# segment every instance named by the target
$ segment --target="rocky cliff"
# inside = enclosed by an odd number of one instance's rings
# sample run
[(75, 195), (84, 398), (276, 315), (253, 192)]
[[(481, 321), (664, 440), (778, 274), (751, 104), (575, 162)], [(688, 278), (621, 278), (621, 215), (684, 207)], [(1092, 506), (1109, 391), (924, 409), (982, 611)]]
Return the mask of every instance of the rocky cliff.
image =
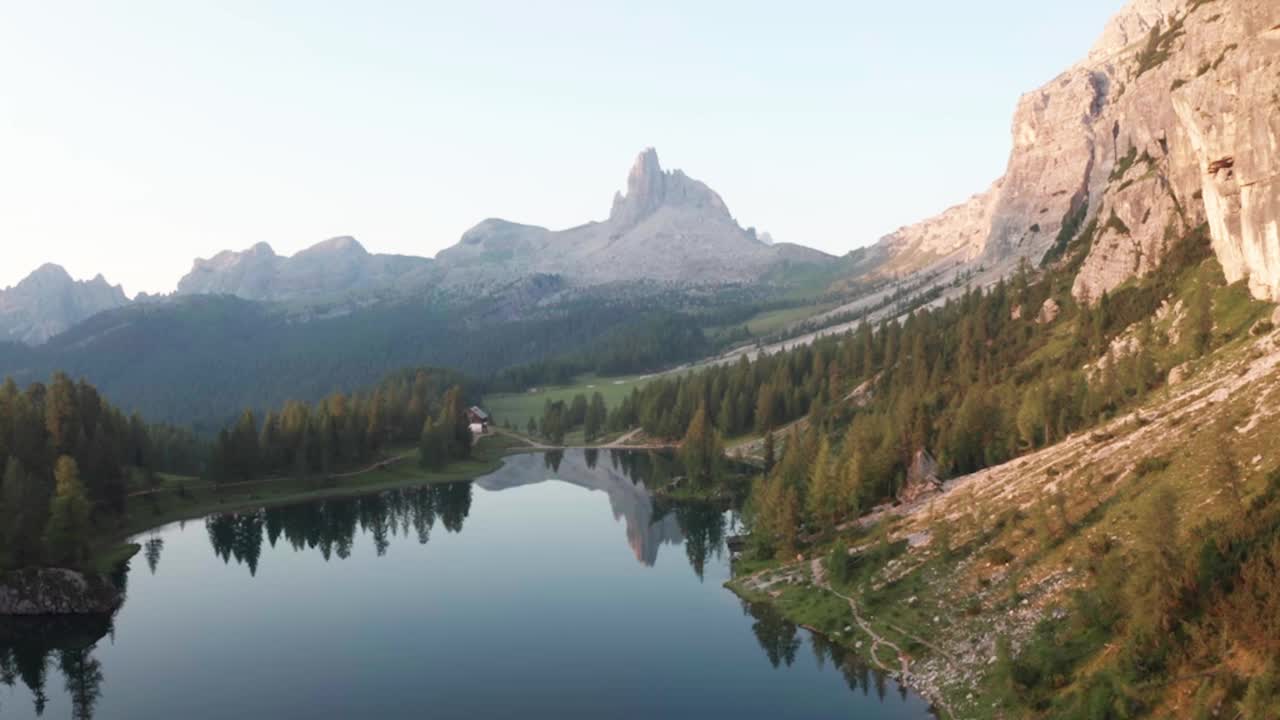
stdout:
[(343, 236), (324, 241), (290, 257), (278, 256), (267, 243), (259, 243), (242, 252), (224, 251), (210, 259), (197, 259), (190, 273), (181, 279), (178, 285), (178, 294), (228, 294), (246, 299), (285, 302), (331, 299), (355, 294), (374, 293), (401, 288), (415, 288), (429, 282), (433, 271), (431, 260), (416, 257), (371, 254), (354, 238)]
[(990, 189), (934, 217), (914, 225), (904, 227), (881, 239), (880, 244), (889, 260), (883, 267), (884, 272), (909, 271), (925, 267), (939, 261), (954, 260), (960, 262), (970, 262), (980, 256), (985, 246), (996, 201), (1000, 195), (1003, 181), (997, 181)]
[(901, 230), (880, 242), (891, 250), (893, 270), (918, 269), (941, 257), (977, 258), (985, 267), (1008, 268), (1023, 258), (1038, 264), (1053, 249), (1080, 237), (1095, 221), (1089, 253), (1072, 290), (1077, 297), (1090, 302), (1129, 278), (1154, 270), (1171, 240), (1201, 223), (1209, 223), (1214, 248), (1230, 281), (1246, 278), (1255, 297), (1280, 300), (1280, 180), (1280, 4), (1272, 0), (1134, 0), (1111, 21), (1086, 59), (1020, 100), (1013, 122), (1013, 147), (1005, 175), (990, 191), (938, 217)]
[(99, 312), (124, 305), (129, 302), (121, 287), (111, 285), (100, 275), (89, 281), (75, 281), (60, 265), (46, 264), (13, 287), (0, 291), (0, 340), (10, 340), (34, 345), (40, 344), (77, 323)]

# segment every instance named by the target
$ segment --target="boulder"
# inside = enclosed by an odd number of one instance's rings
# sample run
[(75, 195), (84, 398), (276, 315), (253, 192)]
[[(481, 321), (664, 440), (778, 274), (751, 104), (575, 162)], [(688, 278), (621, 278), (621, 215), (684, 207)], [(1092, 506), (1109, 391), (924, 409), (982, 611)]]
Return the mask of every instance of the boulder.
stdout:
[(124, 598), (122, 591), (106, 576), (59, 568), (28, 568), (0, 574), (0, 616), (27, 616), (109, 614), (119, 608)]
[(897, 499), (904, 504), (910, 504), (941, 490), (942, 482), (938, 475), (938, 466), (936, 461), (926, 449), (921, 449), (916, 452), (907, 474), (906, 482)]
[(1048, 324), (1054, 322), (1061, 312), (1061, 307), (1052, 297), (1045, 300), (1041, 307), (1037, 317), (1037, 323), (1042, 324)]

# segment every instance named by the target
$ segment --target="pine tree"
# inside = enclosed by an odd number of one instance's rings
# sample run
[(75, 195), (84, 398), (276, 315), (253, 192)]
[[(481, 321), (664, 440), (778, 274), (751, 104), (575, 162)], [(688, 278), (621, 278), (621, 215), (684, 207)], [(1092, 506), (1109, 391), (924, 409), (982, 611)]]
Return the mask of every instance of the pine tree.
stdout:
[(778, 506), (776, 531), (778, 554), (779, 559), (791, 559), (797, 555), (799, 539), (800, 517), (800, 500), (795, 488), (783, 485), (781, 489)]
[(767, 474), (771, 472), (775, 466), (776, 460), (775, 434), (770, 430), (766, 430), (764, 440), (763, 454), (764, 472)]
[(0, 532), (4, 536), (10, 564), (18, 568), (38, 562), (40, 553), (40, 540), (47, 521), (49, 506), (47, 487), (37, 476), (27, 472), (23, 464), (17, 457), (11, 456), (7, 461), (2, 491), (3, 499)]
[(1179, 522), (1176, 496), (1168, 488), (1160, 487), (1150, 496), (1137, 521), (1134, 540), (1137, 560), (1129, 574), (1130, 607), (1143, 608), (1141, 615), (1145, 624), (1149, 621), (1154, 631), (1166, 632), (1172, 627), (1183, 586), (1183, 560), (1178, 546)]
[(572, 399), (569, 410), (569, 419), (567, 424), (570, 428), (585, 424), (589, 405), (586, 395), (582, 393), (578, 393)]
[(48, 524), (43, 538), (48, 559), (56, 564), (77, 568), (88, 560), (88, 543), (90, 506), (79, 477), (79, 470), (74, 459), (64, 455), (58, 459), (55, 470), (56, 494), (51, 504)]
[(447, 446), (442, 428), (431, 418), (427, 418), (420, 435), (419, 446), (419, 463), (422, 467), (430, 469), (441, 469), (447, 462)]
[(758, 392), (755, 413), (755, 419), (757, 430), (763, 432), (773, 428), (777, 417), (777, 394), (772, 384), (765, 384)]
[(462, 388), (455, 385), (445, 393), (438, 422), (445, 441), (445, 454), (448, 459), (464, 459), (470, 456), (472, 438), (462, 394)]
[(1039, 445), (1041, 433), (1049, 422), (1051, 416), (1047, 407), (1047, 394), (1044, 384), (1038, 382), (1024, 390), (1016, 421), (1019, 433), (1025, 446), (1033, 449)]
[(856, 517), (860, 511), (863, 480), (863, 459), (856, 440), (854, 427), (851, 425), (843, 445), (838, 474), (837, 512), (843, 517)]
[(608, 412), (602, 394), (598, 391), (593, 393), (588, 410), (584, 431), (587, 441), (593, 441), (599, 437), (606, 423)]
[(825, 436), (820, 442), (818, 451), (810, 469), (809, 486), (806, 501), (808, 514), (819, 531), (827, 534), (833, 530), (840, 516), (841, 505), (839, 484), (832, 464), (830, 444)]
[(723, 452), (718, 433), (709, 420), (705, 404), (698, 407), (688, 427), (681, 445), (681, 453), (683, 462), (693, 484), (703, 487), (709, 486), (718, 478), (721, 459)]
[(45, 421), (49, 439), (55, 453), (64, 454), (75, 452), (78, 438), (82, 426), (79, 421), (77, 405), (77, 395), (76, 388), (68, 377), (62, 373), (56, 373), (49, 387), (45, 400)]

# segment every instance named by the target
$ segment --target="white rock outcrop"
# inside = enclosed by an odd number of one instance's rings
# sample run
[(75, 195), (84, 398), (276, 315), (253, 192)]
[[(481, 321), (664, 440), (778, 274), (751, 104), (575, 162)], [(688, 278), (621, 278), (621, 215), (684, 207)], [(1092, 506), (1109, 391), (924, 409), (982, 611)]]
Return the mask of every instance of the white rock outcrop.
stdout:
[(1280, 3), (1273, 0), (1134, 0), (1109, 23), (1086, 59), (1020, 100), (1013, 121), (1013, 148), (1004, 177), (971, 203), (892, 234), (879, 243), (894, 251), (884, 265), (896, 272), (922, 268), (937, 257), (917, 247), (979, 256), (984, 267), (1011, 268), (1022, 258), (1038, 264), (1052, 247), (1061, 248), (1093, 226), (1092, 244), (1072, 291), (1080, 300), (1091, 301), (1130, 278), (1156, 269), (1171, 241), (1207, 222), (1215, 251), (1230, 281), (1246, 278), (1255, 297), (1280, 301), (1280, 60)]

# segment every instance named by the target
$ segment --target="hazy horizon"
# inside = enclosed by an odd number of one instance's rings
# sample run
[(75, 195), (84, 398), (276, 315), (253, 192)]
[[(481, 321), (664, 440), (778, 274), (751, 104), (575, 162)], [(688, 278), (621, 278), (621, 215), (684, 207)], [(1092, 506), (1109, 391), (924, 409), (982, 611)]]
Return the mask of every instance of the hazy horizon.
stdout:
[(719, 192), (740, 224), (839, 255), (945, 209), (988, 187), (1003, 172), (1010, 145), (1010, 122), (1017, 99), (1084, 57), (1121, 0), (1095, 0), (1056, 7), (990, 0), (958, 6), (948, 3), (870, 8), (818, 2), (780, 9), (766, 4), (563, 3), (552, 14), (519, 3), (389, 4), (370, 12), (300, 3), (189, 5), (142, 3), (131, 13), (87, 3), (22, 4), (0, 11), (0, 61), (24, 71), (10, 79), (0, 109), (0, 229), (10, 246), (0, 285), (8, 288), (46, 261), (61, 264), (77, 279), (101, 274), (130, 293), (171, 291), (196, 258), (266, 242), (285, 256), (333, 236), (354, 235), (370, 252), (433, 256), (488, 216), (559, 229), (604, 217), (637, 152), (655, 146), (665, 169), (679, 168)]

